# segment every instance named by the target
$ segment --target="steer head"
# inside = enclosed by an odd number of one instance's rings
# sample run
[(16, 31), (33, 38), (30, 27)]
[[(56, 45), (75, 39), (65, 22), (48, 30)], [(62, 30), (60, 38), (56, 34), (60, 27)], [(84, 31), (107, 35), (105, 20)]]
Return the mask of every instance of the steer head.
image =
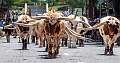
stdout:
[(56, 23), (61, 21), (62, 20), (70, 20), (70, 19), (66, 17), (61, 17), (63, 16), (59, 13), (52, 13), (50, 14), (43, 14), (43, 16), (37, 16), (32, 18), (37, 19), (44, 19), (45, 22), (50, 24), (53, 25)]
[(27, 15), (20, 15), (18, 18), (17, 22), (25, 23), (25, 24), (32, 21), (34, 20), (29, 16)]
[(30, 17), (31, 16), (25, 15), (20, 15), (18, 18), (17, 22), (14, 22), (18, 25), (24, 26), (28, 26), (32, 25), (32, 24), (35, 20)]
[[(50, 23), (49, 24), (53, 25), (57, 23), (62, 22), (64, 23), (63, 26), (65, 29), (64, 31), (68, 32), (70, 34), (74, 35), (74, 36), (82, 38), (80, 35), (81, 34), (79, 34), (74, 31), (69, 29), (70, 28), (66, 26), (66, 21), (73, 22), (71, 21), (75, 21), (75, 19), (70, 17), (63, 17), (60, 13), (54, 12), (50, 12), (52, 13), (46, 13), (41, 16), (37, 16), (33, 18), (38, 19), (44, 19), (45, 24), (46, 23)], [(77, 20), (82, 23), (84, 24), (89, 26), (87, 27), (91, 27), (92, 26), (88, 25), (89, 24), (83, 21)], [(88, 28), (84, 29), (87, 30), (87, 29)], [(82, 30), (84, 30), (83, 28)], [(80, 17), (79, 18), (80, 20)]]
[(108, 16), (100, 19), (100, 23), (96, 25), (93, 26), (93, 28), (95, 28), (102, 29), (103, 27), (103, 30), (105, 34), (105, 35), (109, 35), (110, 38), (113, 38), (114, 34), (117, 34), (118, 33), (118, 29), (120, 24), (119, 20), (117, 18), (110, 16)]
[[(110, 37), (113, 37), (115, 33), (116, 35), (118, 32), (119, 25), (119, 21), (115, 20), (115, 19), (111, 17), (107, 20), (109, 21), (106, 21), (106, 29), (109, 29), (107, 30), (109, 33)], [(104, 26), (105, 26), (105, 25), (104, 24)]]
[(112, 16), (106, 16), (108, 17), (101, 18), (99, 22), (100, 23), (98, 23), (92, 27), (94, 28), (98, 28), (106, 24), (110, 26), (114, 26), (113, 25), (118, 27), (120, 24), (119, 20), (116, 18)]

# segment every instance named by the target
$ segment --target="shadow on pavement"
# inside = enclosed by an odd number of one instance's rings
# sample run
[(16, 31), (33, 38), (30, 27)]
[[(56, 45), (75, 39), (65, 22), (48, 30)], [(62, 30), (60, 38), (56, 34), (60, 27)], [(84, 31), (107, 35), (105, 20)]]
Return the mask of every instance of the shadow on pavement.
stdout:
[(104, 45), (95, 45), (98, 47), (104, 47)]
[(36, 51), (39, 52), (47, 52), (45, 51)]
[[(22, 50), (24, 49), (13, 49), (16, 50)], [(29, 50), (30, 49), (26, 49), (24, 50)]]
[(39, 58), (46, 59), (56, 59), (60, 57), (58, 54), (58, 56), (53, 58), (49, 58), (47, 54), (43, 55), (37, 55), (41, 57)]
[(99, 55), (110, 56), (118, 56), (114, 54), (112, 55), (106, 54), (108, 55), (102, 54), (96, 54)]
[(9, 42), (1, 42), (4, 43), (11, 43)]

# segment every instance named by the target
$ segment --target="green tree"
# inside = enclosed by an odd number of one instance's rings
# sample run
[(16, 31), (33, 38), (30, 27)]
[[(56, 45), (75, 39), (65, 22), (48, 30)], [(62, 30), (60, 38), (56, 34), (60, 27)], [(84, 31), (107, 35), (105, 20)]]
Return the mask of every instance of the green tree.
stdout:
[(83, 8), (85, 4), (85, 0), (65, 0), (66, 4), (67, 4), (74, 8)]
[(9, 10), (10, 9), (12, 4), (13, 4), (13, 0), (0, 0), (0, 18), (4, 18), (5, 13), (6, 15), (7, 10)]
[(30, 0), (13, 0), (13, 1), (15, 5), (19, 5), (25, 3), (32, 3), (32, 1)]

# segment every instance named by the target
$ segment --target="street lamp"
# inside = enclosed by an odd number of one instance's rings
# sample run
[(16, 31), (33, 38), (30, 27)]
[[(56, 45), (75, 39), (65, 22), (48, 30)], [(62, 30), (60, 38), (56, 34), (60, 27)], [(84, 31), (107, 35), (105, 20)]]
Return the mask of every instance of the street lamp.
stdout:
[(48, 2), (46, 2), (46, 12), (48, 12)]

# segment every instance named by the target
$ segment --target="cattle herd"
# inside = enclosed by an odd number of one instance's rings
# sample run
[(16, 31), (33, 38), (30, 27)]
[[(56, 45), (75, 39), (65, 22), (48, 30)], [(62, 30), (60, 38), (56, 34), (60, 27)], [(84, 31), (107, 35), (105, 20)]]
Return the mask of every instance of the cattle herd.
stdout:
[[(21, 38), (22, 42), (22, 49), (25, 50), (27, 49), (27, 42), (28, 42), (27, 38), (31, 35), (35, 37), (36, 39), (35, 43), (39, 45), (39, 47), (41, 47), (46, 46), (46, 50), (48, 53), (48, 57), (51, 58), (55, 58), (59, 53), (59, 49), (62, 43), (61, 44), (61, 39), (68, 41), (72, 40), (76, 40), (77, 39), (81, 45), (79, 46), (84, 46), (83, 43), (83, 41), (80, 41), (86, 39), (86, 38), (82, 36), (89, 30), (95, 29), (99, 29), (100, 34), (103, 38), (105, 46), (105, 54), (113, 55), (113, 47), (115, 42), (119, 36), (120, 34), (120, 21), (116, 18), (112, 16), (107, 16), (100, 19), (98, 23), (93, 26), (90, 25), (88, 19), (86, 17), (82, 16), (80, 16), (70, 15), (66, 17), (61, 13), (58, 12), (53, 9), (52, 10), (48, 12), (43, 14), (44, 15), (36, 16), (21, 15), (17, 18), (19, 19), (13, 24), (15, 24), (15, 28), (18, 36)], [(64, 45), (67, 46), (67, 43)]]

